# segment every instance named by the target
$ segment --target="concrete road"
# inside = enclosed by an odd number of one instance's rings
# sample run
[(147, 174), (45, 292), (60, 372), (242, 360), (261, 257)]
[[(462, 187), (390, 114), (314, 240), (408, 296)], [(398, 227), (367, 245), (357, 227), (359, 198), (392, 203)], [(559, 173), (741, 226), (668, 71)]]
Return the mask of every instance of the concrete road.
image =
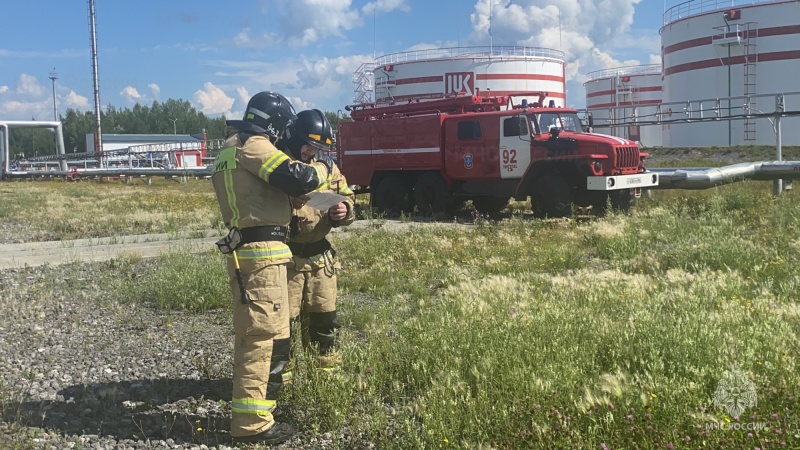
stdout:
[[(175, 249), (195, 249), (200, 250), (215, 249), (214, 242), (222, 236), (215, 230), (181, 235), (169, 234), (152, 234), (58, 241), (36, 242), (0, 245), (0, 270), (30, 266), (51, 265), (80, 262), (103, 261), (112, 259), (124, 254), (134, 254), (143, 258), (156, 257), (159, 253)], [(380, 229), (392, 231), (401, 231), (420, 226), (442, 226), (451, 227), (455, 226), (471, 229), (473, 225), (442, 222), (438, 223), (415, 222), (385, 219), (378, 220), (359, 220), (350, 225), (349, 229)]]
[(125, 253), (138, 255), (144, 258), (157, 256), (160, 252), (175, 248), (187, 248), (208, 249), (215, 248), (214, 243), (220, 237), (216, 237), (216, 231), (211, 231), (204, 235), (213, 237), (195, 238), (165, 234), (156, 234), (125, 236), (106, 238), (82, 239), (63, 241), (36, 242), (0, 245), (0, 270), (9, 268), (80, 262), (101, 261), (113, 259)]

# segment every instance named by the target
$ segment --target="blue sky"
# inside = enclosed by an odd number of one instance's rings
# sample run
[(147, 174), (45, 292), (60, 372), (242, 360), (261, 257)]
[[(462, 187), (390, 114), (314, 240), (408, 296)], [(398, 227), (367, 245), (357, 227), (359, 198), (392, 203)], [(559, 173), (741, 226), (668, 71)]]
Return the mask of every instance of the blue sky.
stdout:
[[(567, 56), (568, 104), (577, 108), (584, 105), (583, 75), (593, 70), (659, 62), (659, 33), (664, 1), (646, 0), (266, 0), (256, 1), (96, 0), (96, 22), (99, 62), (101, 104), (122, 108), (173, 98), (187, 100), (203, 113), (239, 118), (250, 95), (262, 90), (276, 90), (290, 98), (298, 110), (313, 107), (334, 112), (353, 102), (352, 74), (361, 64), (385, 54), (425, 48), (489, 45), (488, 20), (490, 3), (492, 8), (492, 44), (537, 46), (564, 50)], [(50, 71), (57, 71), (56, 94), (59, 114), (69, 109), (92, 110), (94, 104), (87, 0), (5, 0), (0, 36), (0, 120), (51, 120), (54, 114)]]

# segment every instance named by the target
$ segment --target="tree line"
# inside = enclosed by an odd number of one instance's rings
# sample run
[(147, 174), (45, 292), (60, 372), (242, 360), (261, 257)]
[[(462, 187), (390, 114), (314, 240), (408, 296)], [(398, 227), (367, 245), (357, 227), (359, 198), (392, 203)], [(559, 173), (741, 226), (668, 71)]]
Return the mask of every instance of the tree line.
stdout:
[[(197, 110), (187, 101), (183, 100), (170, 99), (164, 102), (154, 101), (150, 106), (137, 104), (131, 108), (120, 109), (109, 104), (101, 114), (101, 125), (103, 134), (163, 134), (200, 135), (205, 131), (208, 139), (225, 139), (225, 116), (212, 118)], [(51, 130), (36, 128), (11, 128), (9, 132), (9, 147), (12, 159), (28, 158), (56, 154), (55, 136)], [(86, 135), (94, 132), (96, 128), (95, 112), (69, 109), (58, 117), (62, 123), (65, 151), (69, 153), (82, 153), (87, 151)], [(335, 129), (338, 124), (336, 113), (324, 112)]]

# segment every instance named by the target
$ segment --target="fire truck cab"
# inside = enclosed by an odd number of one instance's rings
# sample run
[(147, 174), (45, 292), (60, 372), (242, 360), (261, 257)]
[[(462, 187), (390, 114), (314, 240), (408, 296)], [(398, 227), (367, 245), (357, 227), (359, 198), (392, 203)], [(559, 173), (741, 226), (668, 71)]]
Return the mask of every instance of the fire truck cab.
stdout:
[(506, 207), (510, 198), (525, 200), (530, 196), (532, 209), (536, 217), (565, 217), (571, 214), (573, 204), (604, 212), (608, 204), (621, 209), (629, 209), (632, 198), (643, 188), (658, 185), (658, 175), (646, 172), (644, 165), (645, 156), (635, 142), (615, 137), (583, 132), (576, 109), (541, 107), (544, 95), (538, 103), (514, 105), (511, 96), (485, 96), (477, 95), (385, 106), (360, 105), (350, 108), (352, 121), (340, 121), (337, 139), (338, 164), (350, 183), (359, 186), (358, 192), (370, 192), (373, 206), (388, 212), (410, 211), (415, 207), (422, 212), (452, 212), (469, 199), (480, 212), (495, 213)]

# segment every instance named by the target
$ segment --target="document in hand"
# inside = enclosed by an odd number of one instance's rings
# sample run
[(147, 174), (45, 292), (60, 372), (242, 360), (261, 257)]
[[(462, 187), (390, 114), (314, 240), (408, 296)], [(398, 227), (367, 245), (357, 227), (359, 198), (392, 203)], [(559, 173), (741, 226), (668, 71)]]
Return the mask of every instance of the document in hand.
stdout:
[(306, 205), (316, 209), (325, 211), (338, 204), (348, 199), (348, 197), (330, 192), (312, 192), (308, 194), (309, 199), (306, 203)]

